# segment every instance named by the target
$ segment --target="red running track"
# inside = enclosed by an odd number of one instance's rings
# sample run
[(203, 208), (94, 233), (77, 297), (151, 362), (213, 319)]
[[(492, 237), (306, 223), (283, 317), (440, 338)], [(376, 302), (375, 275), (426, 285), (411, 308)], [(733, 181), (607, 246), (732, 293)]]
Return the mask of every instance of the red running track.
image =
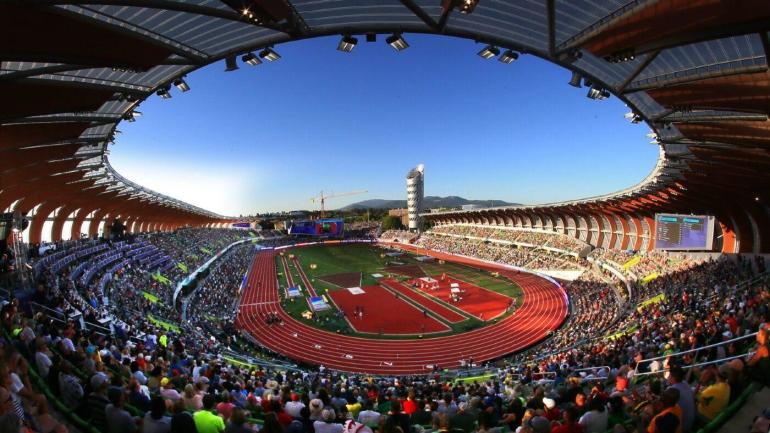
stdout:
[[(366, 293), (355, 295), (346, 289), (327, 292), (335, 304), (345, 312), (347, 320), (358, 332), (406, 335), (417, 335), (423, 333), (434, 333), (450, 331), (449, 327), (430, 316), (425, 317), (422, 311), (380, 286), (366, 286), (361, 289)], [(354, 315), (356, 307), (364, 307), (363, 318), (359, 318)]]
[[(496, 358), (524, 349), (546, 338), (547, 332), (560, 326), (567, 314), (567, 298), (562, 288), (539, 276), (497, 268), (500, 274), (512, 279), (521, 287), (524, 294), (523, 302), (514, 314), (488, 326), (464, 333), (449, 336), (407, 340), (371, 339), (341, 335), (317, 329), (301, 323), (288, 315), (280, 306), (274, 261), (275, 251), (262, 251), (255, 257), (242, 298), (236, 325), (251, 333), (265, 347), (294, 359), (342, 371), (362, 373), (402, 375), (427, 373), (434, 364), (444, 368), (460, 367), (460, 361), (471, 357), (478, 362)], [(457, 258), (448, 254), (434, 253), (440, 258), (462, 262), (490, 269), (496, 268), (486, 263), (466, 258)], [(278, 311), (284, 322), (280, 325), (267, 325), (264, 320), (267, 312)]]
[(466, 317), (435, 301), (425, 296), (418, 293), (414, 290), (405, 286), (396, 280), (388, 278), (380, 279), (380, 283), (393, 290), (396, 291), (412, 300), (428, 310), (441, 317), (451, 323), (458, 323), (468, 319)]
[[(438, 287), (436, 290), (428, 289), (420, 289), (425, 293), (431, 296), (434, 296), (474, 316), (479, 319), (488, 321), (501, 315), (509, 308), (512, 298), (467, 282), (452, 277), (448, 274), (443, 281), (439, 280)], [(451, 300), (451, 283), (459, 283), (459, 288), (463, 291), (460, 302), (455, 302)]]

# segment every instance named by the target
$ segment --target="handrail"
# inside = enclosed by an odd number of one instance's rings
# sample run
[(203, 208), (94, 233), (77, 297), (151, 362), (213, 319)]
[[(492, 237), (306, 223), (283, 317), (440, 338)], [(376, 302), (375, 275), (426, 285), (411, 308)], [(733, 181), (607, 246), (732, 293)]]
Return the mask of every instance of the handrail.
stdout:
[[(739, 355), (732, 356), (715, 360), (680, 367), (683, 369), (688, 369), (714, 364), (721, 363), (735, 359), (753, 356), (754, 351), (749, 351), (749, 352)], [(671, 370), (670, 368), (664, 368), (666, 369), (661, 369), (654, 372), (648, 372), (634, 373), (633, 377), (651, 375), (659, 374), (667, 372)]]
[(611, 368), (608, 366), (597, 366), (595, 367), (590, 367), (572, 370), (570, 371), (573, 372), (589, 371), (606, 369), (607, 373), (611, 371)]
[(755, 332), (750, 334), (713, 344), (684, 351), (641, 360), (638, 362), (634, 370), (635, 374), (638, 372), (639, 365), (646, 362), (650, 362), (658, 360), (681, 356), (688, 353), (697, 352), (702, 350), (706, 350), (711, 348), (720, 346), (734, 342), (740, 340), (746, 339), (751, 337), (755, 337), (757, 333)]

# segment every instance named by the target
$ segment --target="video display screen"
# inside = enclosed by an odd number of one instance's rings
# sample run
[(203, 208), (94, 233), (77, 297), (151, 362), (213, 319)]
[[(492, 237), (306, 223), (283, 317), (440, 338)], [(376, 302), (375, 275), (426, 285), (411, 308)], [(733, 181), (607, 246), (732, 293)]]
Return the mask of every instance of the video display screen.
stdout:
[(324, 219), (320, 220), (295, 221), (289, 229), (289, 234), (294, 235), (325, 236), (334, 237), (342, 236), (344, 223), (342, 219)]
[(663, 250), (711, 250), (712, 248), (714, 229), (714, 217), (701, 215), (656, 214), (656, 238), (655, 248)]

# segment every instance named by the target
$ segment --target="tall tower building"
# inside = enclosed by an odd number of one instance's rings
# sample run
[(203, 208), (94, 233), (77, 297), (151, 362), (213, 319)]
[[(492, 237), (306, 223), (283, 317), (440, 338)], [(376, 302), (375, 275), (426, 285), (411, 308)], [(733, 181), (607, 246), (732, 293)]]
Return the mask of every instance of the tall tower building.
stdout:
[(424, 189), (424, 164), (419, 164), (416, 168), (412, 169), (406, 176), (407, 194), (407, 204), (409, 221), (408, 230), (420, 230), (420, 219), (419, 214), (423, 211)]

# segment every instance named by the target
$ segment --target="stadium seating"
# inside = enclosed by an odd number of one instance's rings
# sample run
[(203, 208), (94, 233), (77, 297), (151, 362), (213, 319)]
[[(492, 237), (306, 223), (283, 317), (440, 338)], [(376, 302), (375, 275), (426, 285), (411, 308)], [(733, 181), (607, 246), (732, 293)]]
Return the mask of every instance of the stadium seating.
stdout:
[[(318, 422), (345, 423), (351, 418), (383, 432), (392, 417), (441, 432), (443, 428), (462, 428), (464, 413), (480, 427), (490, 421), (478, 415), (485, 407), (498, 408), (505, 425), (516, 426), (520, 413), (531, 420), (551, 416), (558, 410), (577, 411), (579, 423), (588, 423), (592, 402), (602, 400), (610, 413), (602, 428), (611, 429), (615, 423), (643, 429), (651, 422), (652, 405), (645, 411), (630, 410), (663, 395), (660, 374), (672, 370), (671, 377), (680, 377), (679, 367), (696, 372), (685, 379), (704, 387), (726, 380), (739, 405), (755, 387), (748, 385), (753, 377), (763, 378), (741, 355), (754, 345), (753, 332), (768, 321), (768, 276), (756, 276), (750, 265), (725, 259), (697, 261), (658, 254), (646, 255), (642, 267), (660, 273), (656, 280), (635, 283), (633, 299), (619, 281), (589, 265), (578, 280), (564, 283), (572, 304), (572, 317), (543, 344), (507, 359), (478, 383), (426, 381), (422, 378), (375, 378), (296, 368), (239, 344), (227, 324), (233, 322), (237, 306), (233, 301), (255, 252), (251, 241), (232, 249), (220, 258), (186, 305), (184, 321), (165, 301), (163, 284), (153, 279), (139, 257), (156, 249), (170, 257), (191, 259), (175, 250), (177, 244), (215, 247), (233, 239), (231, 232), (180, 232), (176, 234), (123, 242), (76, 245), (35, 261), (40, 287), (33, 300), (41, 305), (31, 317), (15, 301), (3, 306), (4, 328), (15, 362), (6, 365), (6, 370), (20, 379), (27, 389), (12, 394), (12, 400), (22, 403), (15, 411), (35, 428), (65, 422), (86, 432), (109, 431), (101, 418), (85, 408), (106, 405), (112, 387), (125, 390), (127, 400), (121, 409), (151, 425), (156, 415), (154, 399), (162, 398), (171, 417), (181, 423), (186, 413), (202, 413), (214, 397), (214, 410), (230, 422), (262, 425)], [(443, 247), (457, 253), (496, 260), (540, 261), (526, 254), (536, 248), (492, 246), (481, 241), (444, 235), (424, 234), (419, 241), (425, 247)], [(114, 334), (68, 321), (61, 305), (80, 310), (107, 308), (113, 315)], [(747, 337), (688, 356), (675, 354), (738, 337)], [(51, 406), (62, 412), (65, 418), (48, 418), (32, 407)], [(553, 242), (548, 236), (523, 235), (533, 246)], [(718, 369), (713, 364), (699, 365), (731, 358)], [(462, 229), (465, 235), (494, 233)], [(714, 427), (705, 418), (693, 426)], [(68, 283), (54, 284), (59, 277), (56, 267)], [(622, 258), (602, 252), (601, 259)], [(219, 235), (227, 241), (205, 242)], [(289, 242), (271, 237), (264, 242)], [(318, 386), (323, 376), (329, 388)], [(76, 257), (62, 266), (61, 259)], [(501, 253), (502, 247), (516, 253)]]

